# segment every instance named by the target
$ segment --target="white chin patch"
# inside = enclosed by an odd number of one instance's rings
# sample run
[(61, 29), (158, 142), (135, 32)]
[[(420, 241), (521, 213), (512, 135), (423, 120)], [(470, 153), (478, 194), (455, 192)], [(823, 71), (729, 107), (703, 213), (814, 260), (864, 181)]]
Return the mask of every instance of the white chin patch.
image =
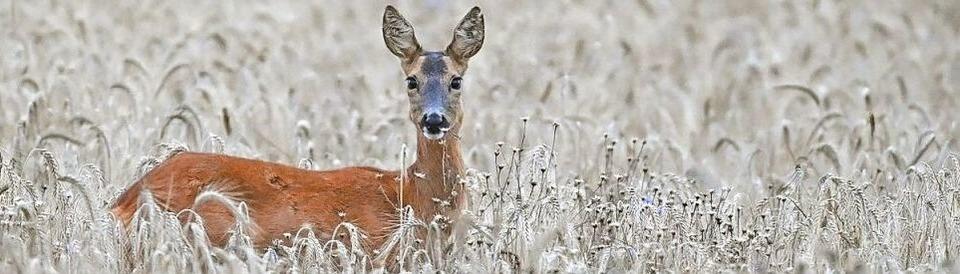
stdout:
[(423, 134), (427, 139), (434, 140), (442, 139), (445, 134), (444, 132), (434, 133), (430, 133), (426, 131), (423, 131)]
[(448, 129), (442, 129), (438, 132), (436, 133), (432, 133), (426, 128), (422, 128), (422, 132), (425, 137), (430, 140), (438, 140), (444, 137), (447, 130)]

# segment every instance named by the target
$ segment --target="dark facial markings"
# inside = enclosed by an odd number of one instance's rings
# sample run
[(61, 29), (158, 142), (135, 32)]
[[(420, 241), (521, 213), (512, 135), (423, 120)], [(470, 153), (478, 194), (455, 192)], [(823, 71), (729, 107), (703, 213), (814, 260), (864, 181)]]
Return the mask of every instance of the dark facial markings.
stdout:
[(421, 66), (421, 70), (425, 78), (420, 90), (423, 101), (423, 108), (426, 113), (444, 113), (446, 108), (448, 91), (444, 78), (447, 72), (447, 66), (443, 59), (444, 55), (439, 52), (428, 52), (424, 54), (424, 60)]
[(447, 69), (446, 64), (443, 59), (443, 54), (439, 52), (428, 52), (423, 55), (425, 59), (422, 65), (422, 71), (429, 77), (433, 76), (438, 77), (442, 77), (446, 73)]

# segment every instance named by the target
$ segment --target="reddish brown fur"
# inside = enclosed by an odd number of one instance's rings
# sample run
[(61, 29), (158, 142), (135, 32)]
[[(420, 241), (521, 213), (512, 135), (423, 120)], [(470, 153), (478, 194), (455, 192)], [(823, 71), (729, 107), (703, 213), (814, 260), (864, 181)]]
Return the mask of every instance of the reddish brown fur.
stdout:
[[(111, 211), (127, 225), (139, 207), (141, 195), (147, 191), (163, 209), (174, 212), (193, 208), (196, 197), (206, 189), (221, 189), (238, 202), (246, 203), (256, 228), (252, 236), (255, 245), (264, 246), (283, 237), (284, 232), (294, 234), (304, 226), (310, 226), (320, 232), (329, 233), (342, 222), (352, 222), (370, 236), (369, 246), (380, 247), (392, 223), (396, 223), (400, 189), (403, 185), (403, 205), (410, 205), (421, 219), (429, 221), (432, 216), (449, 211), (436, 208), (431, 198), (447, 198), (453, 190), (462, 190), (457, 180), (463, 169), (460, 161), (458, 141), (449, 140), (444, 144), (421, 137), (417, 160), (409, 169), (405, 180), (400, 181), (400, 172), (367, 167), (355, 167), (326, 171), (310, 171), (279, 164), (222, 155), (189, 152), (176, 155), (152, 170), (120, 196)], [(236, 222), (233, 215), (224, 205), (214, 202), (206, 202), (195, 209), (202, 218), (211, 242), (218, 245), (224, 244)], [(451, 182), (444, 184), (441, 179), (445, 171)], [(455, 204), (461, 204), (463, 195), (458, 195)], [(424, 174), (423, 178), (413, 176), (414, 172)], [(458, 160), (442, 163), (443, 158)], [(442, 156), (445, 149), (448, 156)]]

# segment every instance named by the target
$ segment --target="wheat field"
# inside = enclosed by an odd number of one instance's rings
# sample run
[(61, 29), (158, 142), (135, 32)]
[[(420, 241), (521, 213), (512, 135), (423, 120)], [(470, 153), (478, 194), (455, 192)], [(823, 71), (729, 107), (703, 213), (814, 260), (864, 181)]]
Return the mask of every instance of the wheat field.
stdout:
[(0, 273), (180, 273), (451, 272), (456, 273), (827, 272), (952, 271), (960, 251), (960, 133), (960, 1), (803, 1), (458, 1), (392, 2), (413, 24), (424, 47), (437, 50), (448, 44), (453, 26), (470, 7), (480, 5), (486, 18), (486, 42), (465, 76), (463, 142), (470, 191), (466, 234), (444, 240), (445, 251), (431, 254), (417, 245), (403, 246), (393, 258), (399, 268), (382, 270), (371, 263), (372, 256), (336, 240), (300, 234), (296, 245), (256, 249), (240, 241), (221, 247), (204, 243), (202, 229), (151, 208), (137, 231), (125, 232), (109, 214), (109, 206), (124, 189), (171, 154), (186, 150), (224, 153), (320, 170), (361, 164), (395, 170), (410, 162), (418, 133), (407, 118), (408, 105), (398, 60), (387, 51), (379, 30), (384, 4), (373, 1), (98, 1), (0, 0), (0, 203)]

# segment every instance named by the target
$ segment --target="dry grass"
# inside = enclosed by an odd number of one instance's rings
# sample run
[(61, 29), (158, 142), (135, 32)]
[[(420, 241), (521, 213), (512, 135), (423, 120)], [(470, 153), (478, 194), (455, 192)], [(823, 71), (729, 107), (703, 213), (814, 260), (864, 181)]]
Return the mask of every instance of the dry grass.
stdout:
[[(960, 161), (956, 155), (960, 101), (960, 2), (954, 1), (661, 1), (483, 1), (488, 39), (466, 77), (464, 143), (471, 195), (468, 217), (457, 222), (470, 228), (450, 242), (416, 243), (408, 235), (394, 235), (401, 265), (409, 271), (487, 272), (784, 271), (815, 272), (854, 270), (869, 272), (952, 270), (960, 250)], [(398, 169), (415, 141), (415, 129), (408, 124), (399, 64), (384, 47), (379, 29), (382, 3), (326, 1), (269, 4), (225, 1), (40, 1), (0, 0), (0, 227), (0, 273), (89, 272), (263, 272), (370, 271), (374, 257), (306, 229), (295, 235), (296, 245), (254, 251), (240, 234), (226, 247), (209, 247), (197, 222), (186, 225), (146, 204), (128, 247), (108, 214), (107, 205), (138, 177), (176, 150), (214, 151), (321, 169), (361, 164)], [(430, 1), (400, 5), (428, 49), (444, 46), (456, 21), (473, 3)], [(347, 224), (338, 233), (354, 240), (363, 234)], [(430, 223), (409, 221), (400, 230), (429, 229)], [(427, 244), (451, 247), (435, 255), (422, 250)]]

